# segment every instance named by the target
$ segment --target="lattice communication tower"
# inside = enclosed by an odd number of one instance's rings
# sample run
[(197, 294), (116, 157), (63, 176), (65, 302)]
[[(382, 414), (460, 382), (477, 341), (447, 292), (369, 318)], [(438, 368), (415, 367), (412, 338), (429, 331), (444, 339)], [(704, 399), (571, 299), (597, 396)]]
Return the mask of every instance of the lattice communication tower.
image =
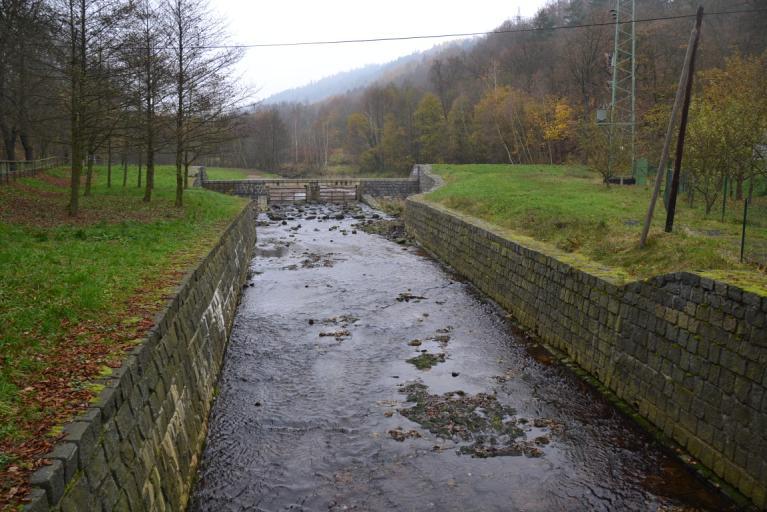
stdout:
[(635, 75), (636, 65), (635, 0), (615, 0), (615, 7), (611, 12), (615, 21), (615, 38), (612, 59), (611, 101), (609, 112), (609, 154), (608, 163), (610, 174), (633, 175), (636, 156), (635, 140), (636, 118), (636, 80)]

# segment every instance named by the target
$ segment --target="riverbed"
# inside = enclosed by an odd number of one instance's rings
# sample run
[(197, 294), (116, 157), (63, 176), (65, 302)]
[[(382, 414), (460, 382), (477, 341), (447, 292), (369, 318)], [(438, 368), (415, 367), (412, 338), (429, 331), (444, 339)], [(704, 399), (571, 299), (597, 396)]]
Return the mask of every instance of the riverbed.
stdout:
[(316, 510), (501, 511), (735, 510), (727, 500), (693, 475), (601, 397), (516, 328), (505, 312), (415, 246), (364, 232), (361, 225), (378, 222), (385, 215), (361, 206), (283, 206), (261, 217), (256, 255), (237, 315), (210, 420), (208, 436), (190, 509), (194, 511), (312, 511)]

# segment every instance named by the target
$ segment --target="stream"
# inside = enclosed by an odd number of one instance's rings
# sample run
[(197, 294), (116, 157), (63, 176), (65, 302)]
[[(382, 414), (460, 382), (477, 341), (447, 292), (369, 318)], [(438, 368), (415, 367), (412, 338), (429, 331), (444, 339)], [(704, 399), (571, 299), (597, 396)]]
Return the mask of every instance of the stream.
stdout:
[(504, 311), (416, 247), (364, 232), (359, 225), (378, 222), (385, 215), (363, 206), (284, 206), (260, 217), (257, 250), (235, 322), (210, 419), (208, 434), (190, 507), (191, 511), (558, 511), (652, 511), (735, 510), (728, 500), (699, 480), (593, 390), (516, 329)]

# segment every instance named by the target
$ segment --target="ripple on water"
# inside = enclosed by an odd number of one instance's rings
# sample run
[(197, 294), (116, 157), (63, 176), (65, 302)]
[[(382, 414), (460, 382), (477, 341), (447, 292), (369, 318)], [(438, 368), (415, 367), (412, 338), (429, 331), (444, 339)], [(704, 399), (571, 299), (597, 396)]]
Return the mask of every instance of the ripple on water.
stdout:
[[(416, 249), (407, 248), (361, 231), (351, 235), (354, 211), (343, 220), (322, 221), (324, 215), (336, 216), (340, 208), (307, 207), (279, 213), (296, 220), (273, 222), (259, 231), (259, 248), (252, 264), (254, 287), (246, 287), (235, 323), (210, 420), (209, 432), (190, 509), (194, 511), (262, 510), (266, 511), (303, 510), (508, 511), (729, 510), (730, 504), (701, 484), (604, 401), (514, 330), (504, 313)], [(543, 437), (540, 457), (510, 456), (481, 459), (460, 453), (461, 439), (444, 439), (395, 411), (407, 406), (399, 385), (421, 381), (433, 395), (460, 391), (466, 395), (493, 394), (500, 403), (515, 410), (514, 419), (528, 442)], [(421, 350), (444, 352), (446, 360), (426, 371), (405, 363)], [(398, 442), (386, 432), (398, 430), (420, 434)], [(345, 329), (349, 335), (320, 337), (321, 331)], [(301, 262), (320, 262), (333, 253), (333, 265), (305, 265)], [(345, 315), (359, 319), (343, 323), (321, 323)], [(421, 347), (408, 344), (413, 339), (423, 340)]]

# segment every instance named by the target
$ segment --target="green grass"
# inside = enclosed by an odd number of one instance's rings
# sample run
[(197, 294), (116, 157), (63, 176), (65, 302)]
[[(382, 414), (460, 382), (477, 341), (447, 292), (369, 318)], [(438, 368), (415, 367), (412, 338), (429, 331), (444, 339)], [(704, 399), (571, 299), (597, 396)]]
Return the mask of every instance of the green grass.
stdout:
[[(535, 165), (523, 166), (497, 165), (435, 165), (434, 170), (445, 178), (446, 186), (427, 195), (427, 199), (494, 224), (509, 231), (511, 235), (528, 237), (587, 265), (591, 262), (609, 266), (623, 279), (637, 279), (677, 271), (696, 271), (733, 282), (762, 293), (767, 290), (767, 277), (757, 264), (739, 264), (742, 202), (731, 201), (724, 223), (720, 218), (721, 210), (706, 217), (702, 207), (689, 208), (684, 197), (680, 198), (674, 233), (664, 234), (665, 211), (661, 200), (657, 208), (648, 246), (640, 250), (638, 242), (651, 191), (646, 186), (604, 186), (593, 172), (577, 167)], [(759, 197), (752, 208), (751, 223), (748, 228), (749, 256), (763, 266), (767, 257), (767, 198)]]
[[(164, 302), (163, 291), (141, 288), (149, 282), (177, 283), (184, 272), (212, 246), (220, 233), (244, 207), (246, 200), (199, 189), (188, 189), (184, 195), (183, 209), (174, 208), (175, 186), (174, 168), (162, 165), (157, 170), (153, 200), (149, 204), (142, 201), (143, 190), (136, 187), (136, 168), (129, 168), (128, 187), (122, 188), (122, 170), (116, 171), (112, 188), (106, 188), (104, 172), (100, 169), (94, 185), (92, 197), (82, 197), (80, 218), (71, 222), (65, 214), (68, 171), (56, 170), (43, 177), (25, 179), (18, 185), (0, 188), (0, 443), (22, 442), (29, 436), (28, 422), (43, 418), (56, 411), (36, 410), (21, 398), (20, 390), (40, 378), (48, 357), (56, 354), (64, 340), (88, 343), (90, 333), (82, 327), (100, 325), (102, 341), (109, 343), (109, 325), (122, 322), (115, 332), (138, 322), (130, 305), (137, 297), (146, 296), (159, 310)], [(10, 458), (0, 452), (0, 460)]]

